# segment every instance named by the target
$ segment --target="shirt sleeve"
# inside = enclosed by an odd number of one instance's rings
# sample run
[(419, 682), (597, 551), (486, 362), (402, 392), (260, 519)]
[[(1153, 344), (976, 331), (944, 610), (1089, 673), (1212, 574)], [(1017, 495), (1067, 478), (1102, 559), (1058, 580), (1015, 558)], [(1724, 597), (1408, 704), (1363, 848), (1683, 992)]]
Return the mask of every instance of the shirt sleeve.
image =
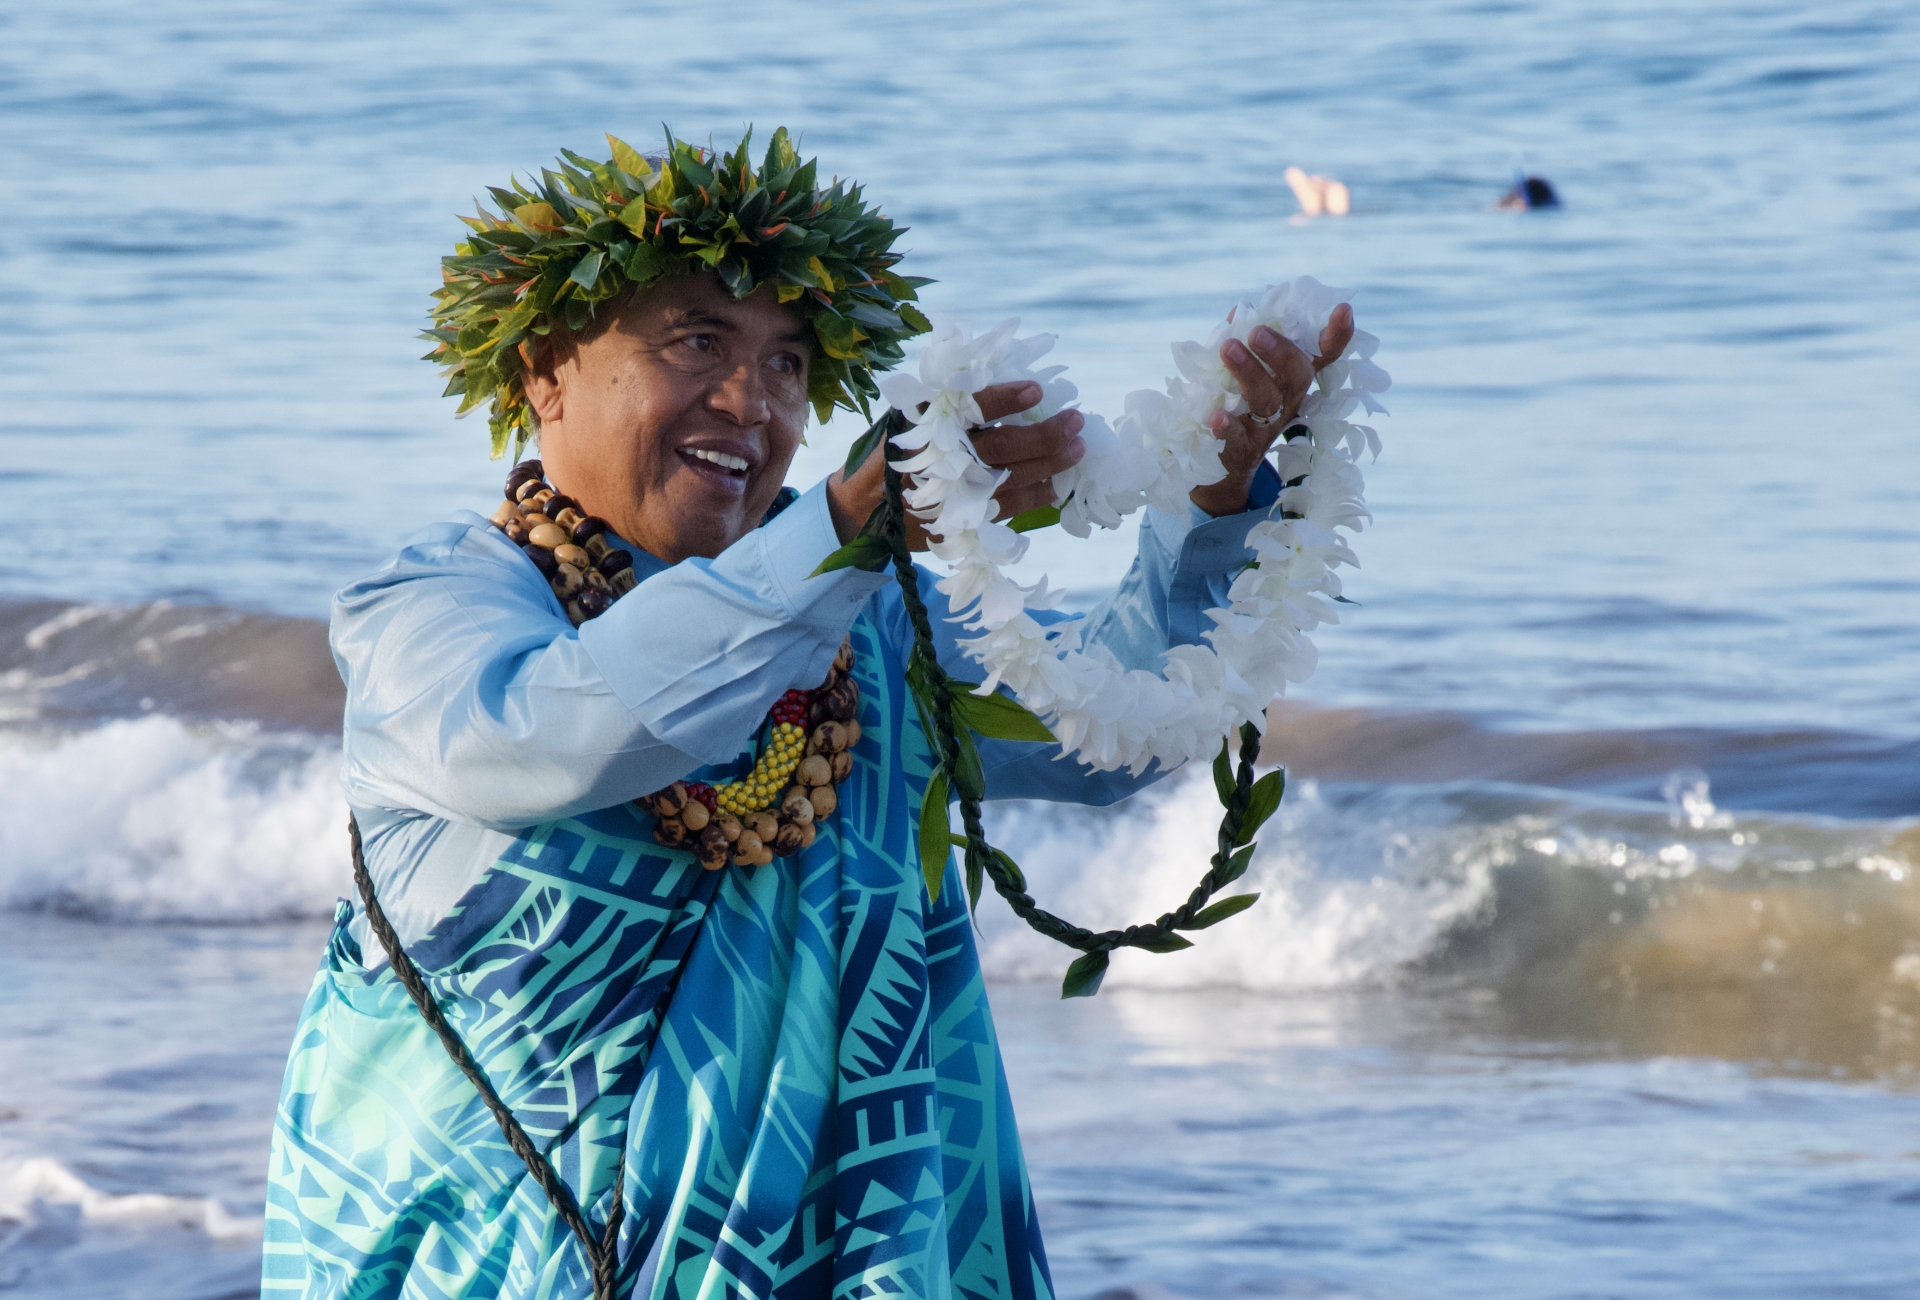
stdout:
[[(1136, 558), (1114, 594), (1088, 615), (1084, 644), (1105, 647), (1127, 668), (1159, 672), (1163, 652), (1176, 645), (1197, 644), (1212, 624), (1205, 611), (1229, 605), (1228, 590), (1236, 574), (1255, 557), (1244, 541), (1249, 530), (1272, 513), (1282, 484), (1270, 463), (1261, 465), (1243, 513), (1215, 518), (1192, 506), (1183, 517), (1148, 508), (1142, 521)], [(1027, 798), (1098, 805), (1115, 803), (1166, 775), (1157, 765), (1138, 778), (1123, 771), (1097, 772), (1076, 761), (1062, 759), (1057, 745), (982, 739), (979, 744), (989, 798)], [(951, 676), (979, 681), (984, 671), (958, 644), (970, 632), (947, 618), (950, 609), (933, 573), (921, 572), (921, 591), (928, 609), (939, 660)], [(1074, 616), (1038, 610), (1033, 617), (1045, 623)], [(911, 642), (903, 608), (897, 611), (903, 645)]]
[(659, 788), (703, 765), (735, 758), (782, 692), (818, 684), (860, 610), (889, 577), (850, 569), (808, 576), (838, 544), (822, 484), (715, 559), (690, 559), (647, 578), (603, 615), (575, 630), (540, 574), (519, 550), (474, 514), (422, 533), (380, 572), (341, 591), (334, 604), (330, 641), (348, 693), (344, 726), (344, 778), (349, 802), (359, 807), (405, 809), (496, 830), (510, 830), (619, 803)]

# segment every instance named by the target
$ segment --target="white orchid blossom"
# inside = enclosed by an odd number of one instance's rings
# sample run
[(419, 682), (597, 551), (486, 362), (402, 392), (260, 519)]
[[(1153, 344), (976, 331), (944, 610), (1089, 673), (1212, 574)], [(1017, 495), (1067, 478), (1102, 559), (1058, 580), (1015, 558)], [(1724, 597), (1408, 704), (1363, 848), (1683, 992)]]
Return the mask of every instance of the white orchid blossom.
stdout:
[[(1072, 404), (1078, 393), (1059, 368), (1031, 368), (1055, 343), (1051, 334), (1016, 338), (1017, 319), (976, 337), (956, 323), (939, 323), (914, 372), (898, 372), (881, 381), (882, 394), (913, 423), (893, 440), (914, 483), (903, 495), (950, 572), (938, 582), (957, 620), (974, 633), (960, 644), (984, 669), (983, 694), (1003, 684), (1050, 725), (1065, 751), (1098, 770), (1167, 768), (1217, 753), (1223, 737), (1249, 721), (1264, 728), (1265, 708), (1318, 665), (1311, 633), (1338, 620), (1339, 566), (1359, 563), (1342, 532), (1359, 533), (1368, 521), (1359, 457), (1381, 450), (1376, 430), (1346, 420), (1357, 407), (1376, 415), (1391, 377), (1371, 360), (1379, 340), (1357, 330), (1345, 352), (1318, 373), (1293, 426), (1306, 429), (1274, 450), (1284, 488), (1272, 510), (1246, 534), (1255, 561), (1230, 584), (1228, 608), (1211, 610), (1203, 644), (1172, 647), (1159, 674), (1126, 668), (1103, 647), (1082, 648), (1079, 622), (1043, 626), (1029, 612), (1054, 606), (1061, 596), (1043, 580), (1026, 588), (1001, 572), (1027, 552), (1027, 538), (995, 520), (994, 494), (1007, 475), (982, 463), (970, 434), (983, 420), (972, 394), (990, 385), (1025, 380), (1041, 385), (1042, 401), (1015, 420), (1035, 423)], [(1304, 276), (1237, 305), (1205, 343), (1176, 343), (1166, 391), (1131, 392), (1114, 427), (1090, 414), (1080, 434), (1087, 450), (1078, 464), (1053, 479), (1063, 528), (1076, 537), (1115, 527), (1145, 504), (1184, 513), (1191, 490), (1223, 479), (1222, 442), (1206, 422), (1216, 410), (1239, 415), (1248, 408), (1237, 381), (1220, 359), (1220, 346), (1265, 324), (1314, 357), (1331, 311), (1349, 295)]]

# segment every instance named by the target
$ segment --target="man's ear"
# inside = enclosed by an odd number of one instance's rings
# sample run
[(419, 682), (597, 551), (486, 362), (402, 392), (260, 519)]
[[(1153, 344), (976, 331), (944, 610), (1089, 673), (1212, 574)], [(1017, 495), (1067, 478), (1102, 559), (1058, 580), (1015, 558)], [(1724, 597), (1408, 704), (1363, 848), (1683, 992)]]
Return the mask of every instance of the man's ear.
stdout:
[(523, 373), (522, 384), (528, 402), (541, 425), (560, 419), (564, 411), (564, 386), (558, 375), (558, 359), (555, 349), (550, 344), (532, 348), (531, 363)]

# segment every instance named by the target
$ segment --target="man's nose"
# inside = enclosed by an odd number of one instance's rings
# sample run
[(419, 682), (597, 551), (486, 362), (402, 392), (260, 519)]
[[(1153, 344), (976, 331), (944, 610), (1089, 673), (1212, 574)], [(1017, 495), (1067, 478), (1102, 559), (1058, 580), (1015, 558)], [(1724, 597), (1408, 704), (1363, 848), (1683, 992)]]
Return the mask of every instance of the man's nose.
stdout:
[(758, 425), (766, 422), (771, 411), (757, 366), (743, 364), (734, 368), (718, 382), (709, 397), (709, 405), (743, 425)]

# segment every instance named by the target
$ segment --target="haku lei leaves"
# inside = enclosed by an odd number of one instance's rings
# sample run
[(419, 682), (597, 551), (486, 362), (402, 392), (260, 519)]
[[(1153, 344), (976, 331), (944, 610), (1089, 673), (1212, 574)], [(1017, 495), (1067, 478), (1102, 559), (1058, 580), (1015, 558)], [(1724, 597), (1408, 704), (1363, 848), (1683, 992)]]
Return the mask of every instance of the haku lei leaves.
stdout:
[(610, 160), (599, 161), (568, 151), (533, 184), (514, 178), (508, 187), (489, 187), (497, 212), (482, 207), (464, 221), (471, 232), (442, 263), (443, 286), (435, 292), (428, 359), (440, 364), (462, 415), (490, 401), (491, 455), (520, 455), (538, 427), (522, 383), (535, 346), (557, 328), (581, 331), (628, 292), (676, 275), (711, 271), (736, 299), (767, 285), (806, 319), (816, 339), (807, 396), (823, 422), (837, 406), (866, 413), (878, 391), (873, 375), (901, 362), (903, 341), (931, 328), (913, 303), (925, 279), (897, 274), (899, 226), (866, 203), (860, 186), (836, 179), (824, 187), (817, 180), (817, 159), (801, 162), (784, 127), (774, 132), (758, 168), (750, 160), (751, 128), (730, 153), (678, 142), (668, 131), (664, 154), (651, 158), (609, 134)]

